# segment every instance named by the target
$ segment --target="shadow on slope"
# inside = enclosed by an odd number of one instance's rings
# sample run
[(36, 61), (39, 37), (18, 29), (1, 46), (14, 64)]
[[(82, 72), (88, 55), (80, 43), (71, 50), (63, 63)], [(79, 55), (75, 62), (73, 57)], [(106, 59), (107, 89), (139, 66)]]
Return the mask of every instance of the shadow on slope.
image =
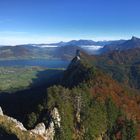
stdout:
[(0, 140), (18, 140), (16, 136), (12, 134), (9, 134), (2, 129), (0, 127)]
[(51, 70), (39, 71), (37, 74), (35, 79), (32, 79), (32, 85), (27, 89), (22, 90), (22, 89), (13, 93), (5, 93), (7, 92), (0, 93), (0, 105), (3, 109), (5, 114), (15, 118), (22, 122), (24, 122), (27, 114), (28, 114), (34, 111), (36, 107), (42, 100), (47, 91), (47, 87), (49, 87), (53, 85), (57, 85), (60, 81), (61, 77), (63, 73), (63, 70), (55, 69), (49, 69)]

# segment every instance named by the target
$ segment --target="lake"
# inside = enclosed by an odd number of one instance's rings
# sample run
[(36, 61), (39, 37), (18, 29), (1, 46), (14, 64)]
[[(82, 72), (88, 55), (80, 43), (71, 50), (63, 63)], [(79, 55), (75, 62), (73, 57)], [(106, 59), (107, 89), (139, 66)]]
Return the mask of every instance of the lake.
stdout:
[(30, 60), (1, 60), (0, 62), (0, 66), (38, 66), (50, 68), (66, 68), (68, 66), (69, 62), (70, 61), (58, 60), (52, 60), (38, 59), (32, 59)]

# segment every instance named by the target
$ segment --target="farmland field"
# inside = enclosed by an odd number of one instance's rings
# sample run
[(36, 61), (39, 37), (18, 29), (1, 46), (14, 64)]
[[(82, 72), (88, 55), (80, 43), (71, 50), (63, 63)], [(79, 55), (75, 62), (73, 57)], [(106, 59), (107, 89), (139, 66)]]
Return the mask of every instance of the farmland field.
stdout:
[(38, 86), (42, 84), (47, 84), (48, 80), (50, 83), (50, 76), (52, 80), (52, 78), (53, 74), (55, 77), (55, 74), (60, 73), (62, 69), (50, 69), (38, 67), (31, 67), (27, 66), (29, 67), (0, 67), (0, 92), (10, 92), (8, 93), (14, 92), (20, 90), (26, 89), (31, 87)]

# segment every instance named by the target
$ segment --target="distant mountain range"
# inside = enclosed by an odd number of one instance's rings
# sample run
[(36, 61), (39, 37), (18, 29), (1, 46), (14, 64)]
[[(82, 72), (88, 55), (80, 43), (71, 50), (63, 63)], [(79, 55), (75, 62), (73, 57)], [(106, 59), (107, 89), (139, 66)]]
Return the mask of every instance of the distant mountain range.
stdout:
[(126, 50), (134, 48), (140, 48), (140, 38), (134, 37), (134, 36), (129, 40), (128, 40), (116, 43), (117, 44), (109, 44), (104, 46), (101, 50), (102, 53), (108, 52), (116, 50), (123, 51), (121, 50)]
[(76, 46), (66, 47), (68, 46), (62, 47), (40, 47), (32, 45), (18, 45), (16, 46), (6, 46), (0, 47), (0, 58), (1, 60), (12, 59), (64, 59), (62, 60), (71, 59), (73, 57), (77, 49), (81, 49), (77, 46)]
[(55, 59), (70, 59), (74, 57), (73, 55), (77, 49), (83, 50), (87, 52), (88, 54), (92, 55), (103, 54), (111, 52), (116, 50), (121, 51), (130, 49), (135, 48), (140, 48), (140, 39), (136, 37), (133, 37), (129, 40), (123, 40), (105, 41), (100, 41), (84, 40), (74, 40), (67, 42), (63, 42), (47, 44), (30, 44), (11, 46), (0, 46), (0, 59), (32, 59), (36, 58)]
[(71, 45), (76, 46), (103, 46), (111, 44), (116, 44), (124, 42), (126, 40), (121, 40), (107, 41), (98, 41), (88, 40), (84, 40), (80, 39), (82, 40), (72, 40), (68, 42), (62, 42), (49, 44), (47, 45), (58, 46), (70, 46), (68, 45), (73, 46)]

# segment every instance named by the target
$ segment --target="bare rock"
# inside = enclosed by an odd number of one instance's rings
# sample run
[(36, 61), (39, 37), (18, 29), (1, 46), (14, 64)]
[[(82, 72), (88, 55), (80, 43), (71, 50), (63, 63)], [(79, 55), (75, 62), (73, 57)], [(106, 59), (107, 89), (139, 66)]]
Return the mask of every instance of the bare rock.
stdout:
[(54, 108), (51, 113), (53, 120), (55, 125), (60, 128), (60, 125), (61, 119), (57, 108)]
[(54, 124), (55, 123), (51, 122), (49, 128), (45, 131), (44, 138), (46, 140), (53, 140), (55, 135), (55, 131)]
[(18, 127), (20, 130), (24, 131), (28, 131), (27, 130), (23, 125), (22, 123), (11, 117), (7, 117), (8, 120), (14, 122), (16, 126), (14, 127)]
[(41, 135), (45, 133), (46, 128), (44, 123), (40, 123), (34, 128), (36, 129), (32, 129), (31, 132), (33, 132), (33, 133)]
[(2, 108), (0, 106), (0, 115), (3, 116), (4, 115), (3, 112)]
[(53, 140), (55, 135), (55, 131), (54, 124), (55, 123), (51, 122), (49, 128), (48, 126), (47, 130), (44, 123), (39, 123), (35, 128), (35, 129), (30, 130), (30, 134), (34, 135), (37, 134), (35, 135), (39, 135), (45, 140)]
[(51, 113), (52, 119), (52, 121), (50, 123), (48, 128), (46, 128), (44, 123), (39, 123), (35, 128), (31, 130), (27, 130), (23, 125), (22, 123), (11, 117), (4, 115), (2, 110), (0, 106), (0, 115), (5, 116), (7, 119), (7, 121), (11, 121), (16, 125), (14, 126), (22, 131), (30, 132), (28, 133), (33, 136), (38, 136), (38, 135), (42, 137), (43, 140), (54, 140), (55, 132), (55, 127), (59, 127), (60, 129), (60, 123), (61, 119), (57, 108), (54, 108)]

